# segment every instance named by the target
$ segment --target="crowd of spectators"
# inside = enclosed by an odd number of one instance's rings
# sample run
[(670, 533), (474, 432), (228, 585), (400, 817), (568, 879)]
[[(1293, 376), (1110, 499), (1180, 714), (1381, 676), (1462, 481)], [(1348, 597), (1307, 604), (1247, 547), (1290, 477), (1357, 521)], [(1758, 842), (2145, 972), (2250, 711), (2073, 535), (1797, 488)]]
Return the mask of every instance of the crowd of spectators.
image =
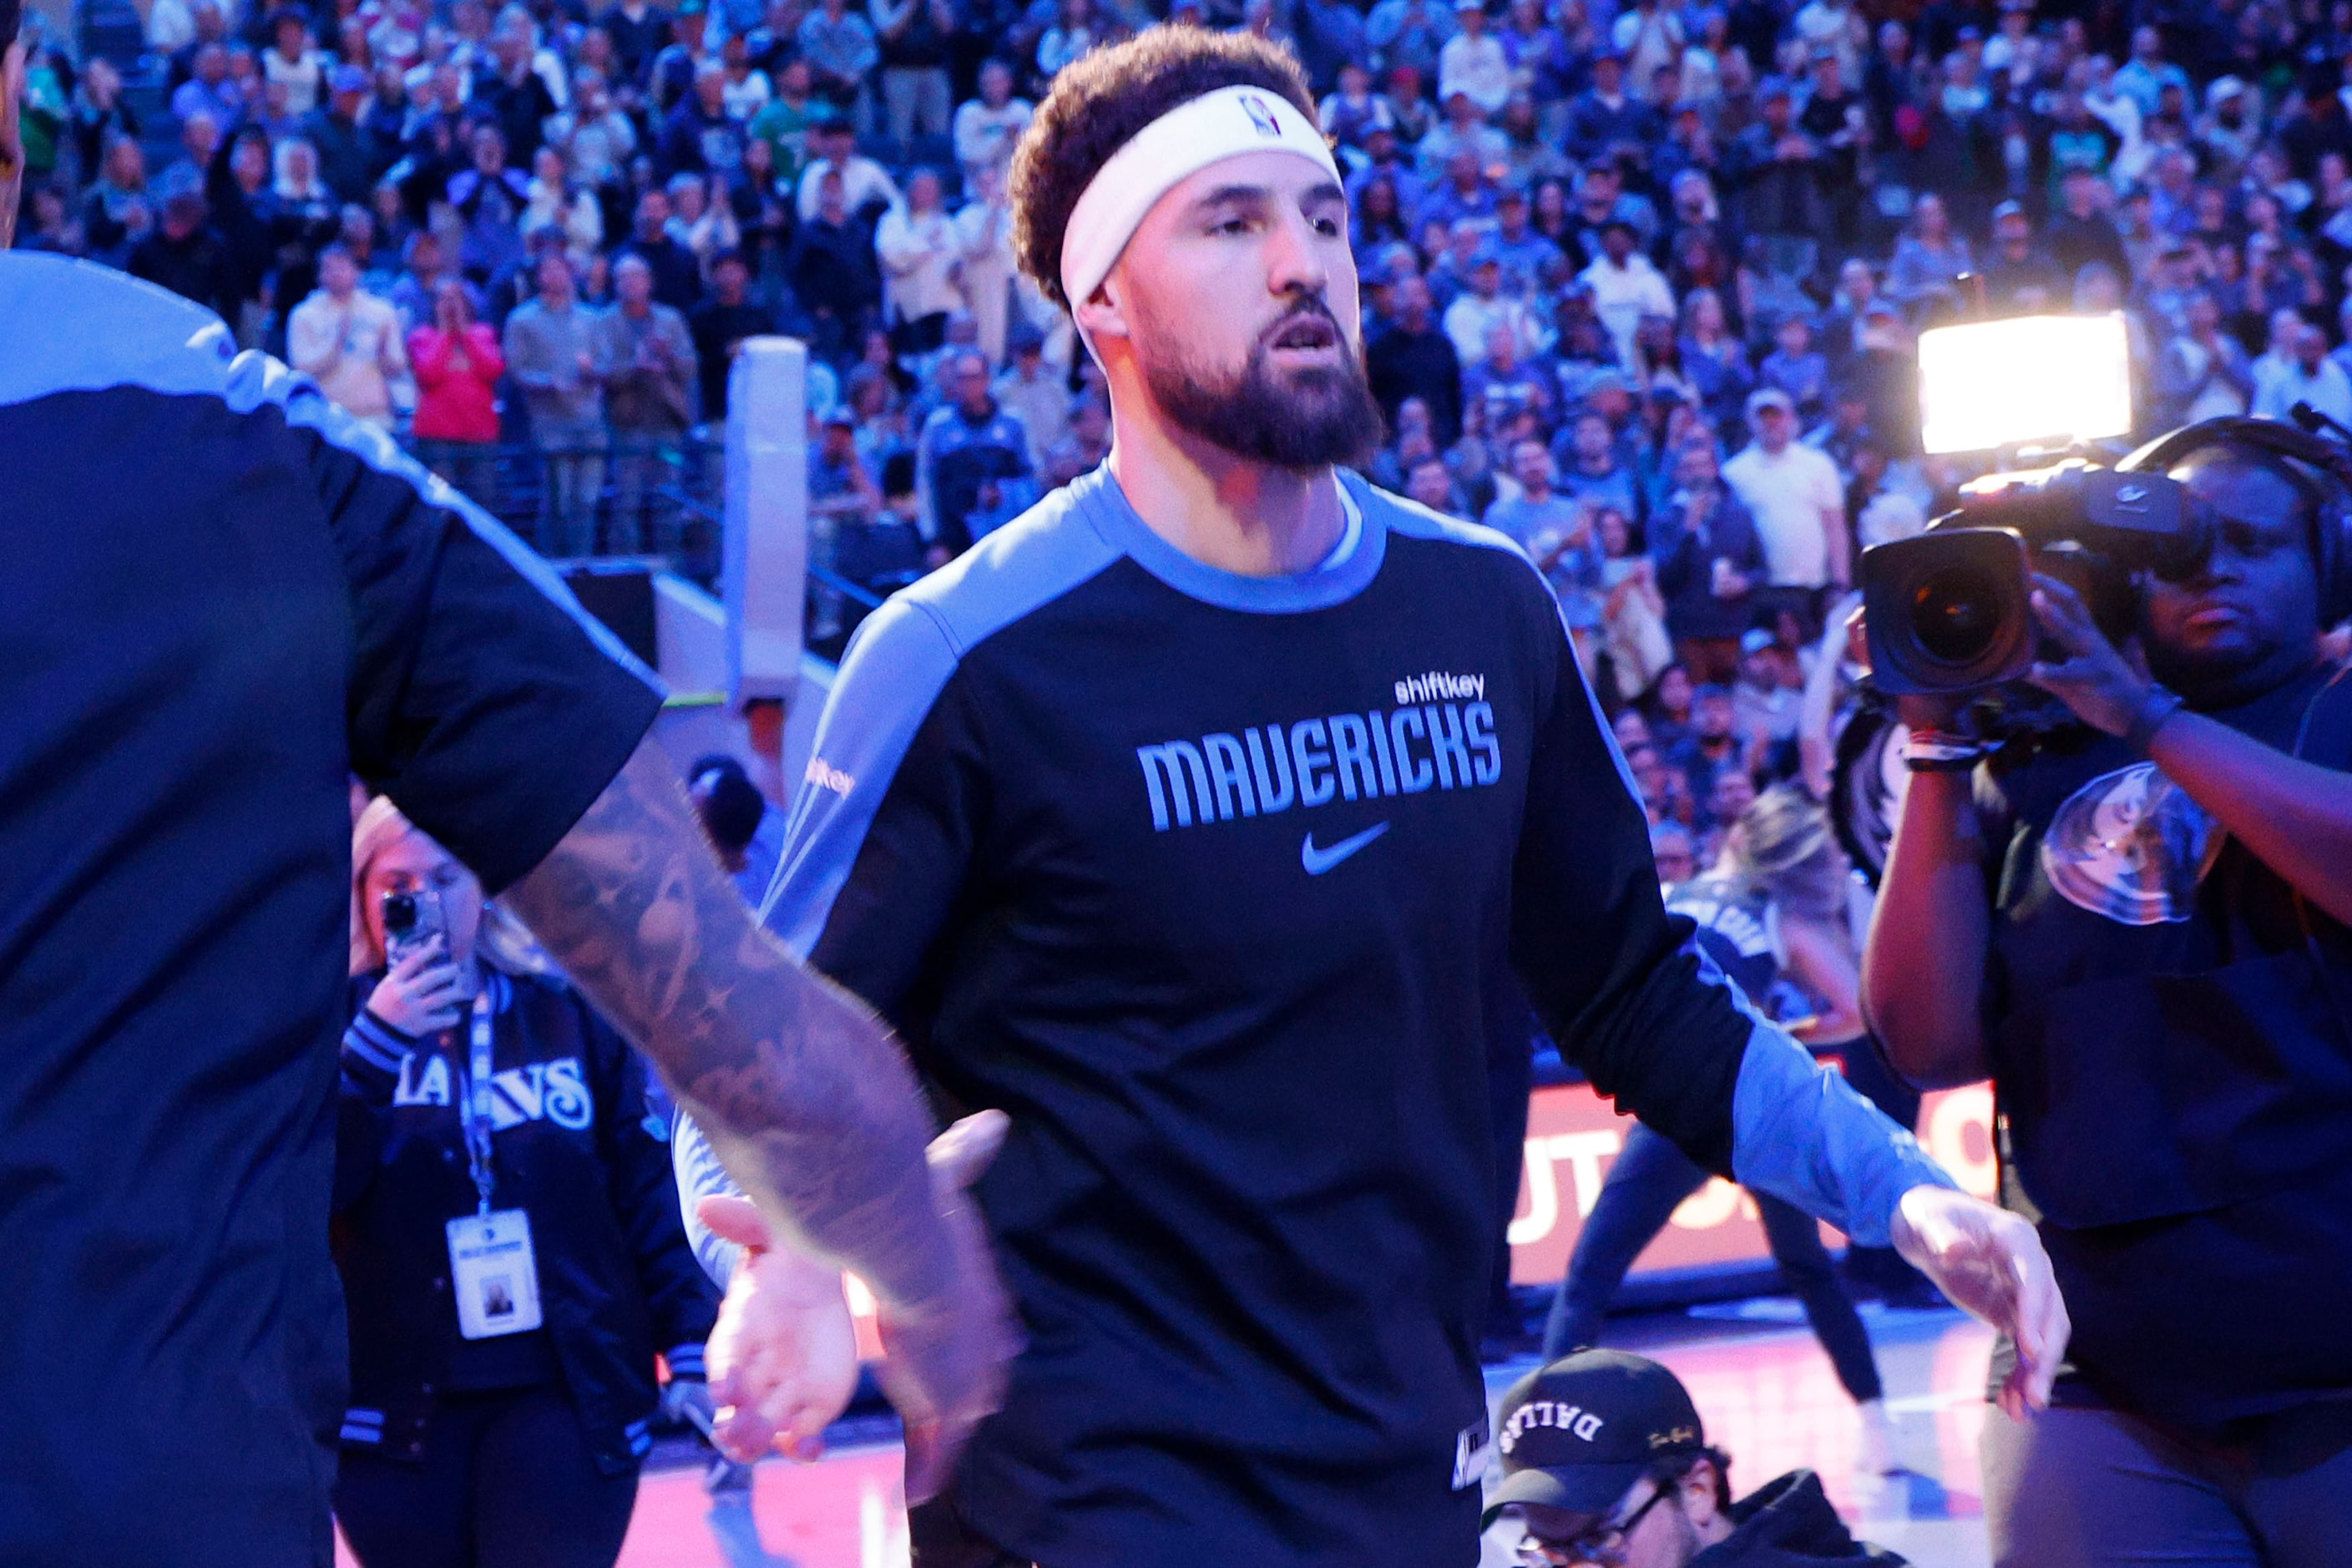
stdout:
[(1754, 777), (1794, 769), (1796, 710), (1826, 609), (1866, 546), (1916, 531), (1967, 475), (1919, 450), (1914, 347), (1919, 330), (1967, 315), (2124, 310), (2143, 427), (2310, 402), (2352, 421), (2347, 263), (2352, 263), (2352, 0), (1906, 0), (1865, 9), (1850, 0), (317, 0), (316, 9), (239, 9), (239, 0), (153, 0), (143, 116), (116, 64), (42, 48), (27, 85), (28, 217), (18, 243), (108, 260), (215, 307), (246, 342), (282, 352), (356, 415), (395, 429), (448, 478), (487, 499), (530, 452), (536, 542), (554, 556), (678, 548), (666, 477), (726, 404), (730, 357), (748, 336), (782, 331), (810, 344), (813, 505), (841, 574), (884, 586), (942, 562), (1103, 458), (1110, 431), (1101, 383), (1063, 316), (1015, 273), (1003, 190), (1009, 152), (1057, 69), (1092, 46), (1160, 20), (1254, 28), (1297, 48), (1347, 173), (1372, 384), (1390, 426), (1370, 476), (1426, 505), (1509, 531), (1553, 582), (1606, 704), (1636, 711), (1630, 759), (1660, 807), (1702, 831), (1738, 804), (1717, 795), (1726, 757)]

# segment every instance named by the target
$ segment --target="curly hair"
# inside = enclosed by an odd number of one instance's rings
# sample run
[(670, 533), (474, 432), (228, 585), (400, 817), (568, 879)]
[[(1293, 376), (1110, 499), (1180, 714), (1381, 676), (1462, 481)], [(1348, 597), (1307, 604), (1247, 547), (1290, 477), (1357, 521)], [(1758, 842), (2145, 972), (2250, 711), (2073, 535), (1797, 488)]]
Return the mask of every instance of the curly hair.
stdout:
[(1288, 48), (1245, 32), (1214, 32), (1186, 25), (1161, 25), (1147, 29), (1125, 43), (1092, 51), (1060, 71), (1013, 154), (1008, 189), (1014, 219), (1013, 243), (1020, 266), (1050, 299), (1069, 308), (1060, 278), (1064, 233), (1070, 215), (1089, 183), (1113, 154), (1156, 119), (1199, 96), (1230, 86), (1253, 86), (1280, 95), (1315, 123), (1316, 108), (1303, 69)]

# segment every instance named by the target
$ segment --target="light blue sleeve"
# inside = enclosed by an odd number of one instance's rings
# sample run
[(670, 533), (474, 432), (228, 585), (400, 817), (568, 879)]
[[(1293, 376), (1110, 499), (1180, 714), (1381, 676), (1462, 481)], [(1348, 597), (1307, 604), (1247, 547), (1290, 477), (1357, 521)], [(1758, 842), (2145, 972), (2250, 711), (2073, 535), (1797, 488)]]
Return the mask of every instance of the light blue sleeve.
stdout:
[(726, 1171), (691, 1116), (680, 1111), (670, 1142), (675, 1173), (687, 1234), (698, 1262), (723, 1292), (728, 1287), (742, 1249), (738, 1244), (720, 1239), (701, 1223), (697, 1214), (698, 1200), (710, 1195), (745, 1196)]
[(1888, 1247), (1896, 1205), (1906, 1192), (1923, 1184), (1956, 1188), (1958, 1184), (1916, 1141), (1783, 1031), (1759, 1020), (1745, 1051), (1735, 1089), (1733, 1174), (1741, 1184), (1782, 1199), (1837, 1227), (1859, 1246)]

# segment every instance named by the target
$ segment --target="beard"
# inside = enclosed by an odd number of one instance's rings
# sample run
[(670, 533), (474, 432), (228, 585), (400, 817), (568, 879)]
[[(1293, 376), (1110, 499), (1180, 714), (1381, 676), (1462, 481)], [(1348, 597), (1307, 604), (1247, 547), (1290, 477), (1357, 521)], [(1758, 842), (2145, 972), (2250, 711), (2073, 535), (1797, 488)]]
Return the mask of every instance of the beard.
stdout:
[[(1297, 472), (1359, 463), (1378, 448), (1385, 428), (1360, 353), (1344, 353), (1336, 365), (1284, 371), (1272, 360), (1273, 339), (1301, 314), (1320, 315), (1345, 343), (1328, 310), (1317, 300), (1291, 312), (1254, 343), (1248, 358), (1237, 371), (1219, 374), (1180, 356), (1140, 355), (1146, 384), (1158, 405), (1181, 431), (1246, 460)], [(1144, 335), (1154, 342), (1181, 342), (1183, 333), (1154, 324)]]

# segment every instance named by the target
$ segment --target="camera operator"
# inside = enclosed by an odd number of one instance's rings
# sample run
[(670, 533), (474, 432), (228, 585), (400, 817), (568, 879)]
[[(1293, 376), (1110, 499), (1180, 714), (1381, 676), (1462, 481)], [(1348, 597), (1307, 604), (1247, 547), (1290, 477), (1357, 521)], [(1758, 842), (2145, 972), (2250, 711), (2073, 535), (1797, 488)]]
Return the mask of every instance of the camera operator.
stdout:
[(2046, 641), (2030, 679), (2088, 727), (1988, 764), (1955, 727), (1949, 700), (1903, 699), (1913, 770), (1865, 957), (1865, 1005), (1895, 1067), (1923, 1087), (1993, 1078), (2001, 1113), (2004, 1201), (2037, 1218), (2076, 1324), (2072, 1359), (2049, 1411), (2029, 1423), (1989, 1415), (1981, 1459), (1996, 1564), (2079, 1564), (2156, 1561), (2343, 1564), (2352, 1535), (2352, 1048), (2339, 999), (2352, 994), (2344, 924), (2352, 915), (2352, 695), (2319, 652), (2322, 624), (2347, 613), (2324, 480), (2250, 426), (2214, 424), (2173, 437), (2168, 472), (2220, 518), (2210, 552), (2170, 581), (2140, 575), (2137, 629), (2117, 647), (2066, 585), (2037, 577), (2031, 605)]
[[(551, 967), (466, 868), (382, 797), (353, 828), (352, 1021), (344, 1037), (335, 1192), (336, 1258), (349, 1300), (352, 1403), (343, 1418), (335, 1510), (356, 1556), (372, 1566), (461, 1562), (596, 1568), (614, 1563), (630, 1523), (655, 1405), (712, 1418), (703, 1359), (719, 1300), (688, 1244), (671, 1168), (668, 1118), (650, 1110), (646, 1064)], [(485, 1217), (524, 1215), (520, 1268), (500, 1261), (486, 1304), (474, 1301), (458, 1226), (478, 1209)], [(440, 933), (405, 954), (388, 952), (388, 899), (437, 906)], [(672, 1380), (657, 1397), (655, 1352), (663, 1352)]]

